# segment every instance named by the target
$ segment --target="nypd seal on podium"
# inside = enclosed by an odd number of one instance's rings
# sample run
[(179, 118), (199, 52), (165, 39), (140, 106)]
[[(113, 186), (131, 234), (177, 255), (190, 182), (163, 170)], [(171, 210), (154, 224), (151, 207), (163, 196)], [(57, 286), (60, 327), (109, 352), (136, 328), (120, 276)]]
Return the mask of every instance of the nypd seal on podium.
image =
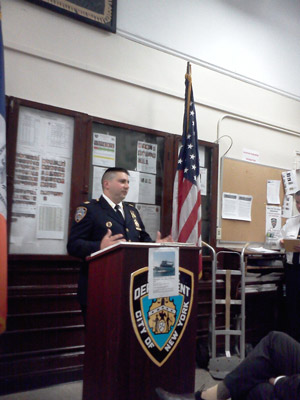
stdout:
[(148, 299), (148, 267), (144, 267), (131, 274), (130, 293), (130, 311), (133, 328), (140, 344), (150, 359), (158, 366), (162, 366), (171, 355), (179, 343), (187, 325), (192, 307), (194, 286), (194, 280), (193, 273), (183, 268), (179, 267), (180, 274), (179, 291), (179, 295), (152, 299)]

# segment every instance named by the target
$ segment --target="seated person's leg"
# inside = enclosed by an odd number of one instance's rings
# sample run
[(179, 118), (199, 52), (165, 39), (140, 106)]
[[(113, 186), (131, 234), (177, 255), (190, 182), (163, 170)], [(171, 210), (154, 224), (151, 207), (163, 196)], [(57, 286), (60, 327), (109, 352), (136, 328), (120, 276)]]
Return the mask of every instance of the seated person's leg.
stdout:
[(241, 364), (225, 377), (224, 382), (226, 386), (229, 390), (233, 398), (238, 398), (245, 395), (254, 387), (259, 383), (268, 382), (269, 378), (284, 375), (291, 375), (300, 372), (300, 344), (287, 335), (281, 332), (271, 332), (260, 341), (257, 345)]
[[(275, 399), (274, 390), (274, 386), (269, 383), (269, 378), (275, 378), (282, 375), (290, 376), (296, 374), (300, 374), (300, 344), (286, 334), (279, 332), (271, 332), (259, 342), (248, 356), (231, 372), (225, 377), (223, 382), (201, 393), (200, 398), (206, 400), (224, 400), (230, 397), (234, 400), (270, 400)], [(192, 394), (184, 395), (171, 394), (158, 388), (158, 394), (161, 399), (168, 400), (188, 400), (198, 397)]]
[(277, 397), (275, 397), (274, 388), (274, 386), (267, 382), (263, 383), (261, 383), (257, 385), (252, 389), (249, 392), (246, 398), (246, 400), (277, 400)]

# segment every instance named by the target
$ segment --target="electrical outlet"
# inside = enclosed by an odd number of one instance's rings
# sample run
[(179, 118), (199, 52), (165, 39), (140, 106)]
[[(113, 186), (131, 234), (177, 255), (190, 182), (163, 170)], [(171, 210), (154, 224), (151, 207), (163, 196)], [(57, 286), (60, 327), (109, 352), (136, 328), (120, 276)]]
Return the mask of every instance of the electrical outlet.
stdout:
[(221, 240), (222, 234), (222, 229), (221, 228), (217, 228), (216, 233), (216, 238), (217, 240)]

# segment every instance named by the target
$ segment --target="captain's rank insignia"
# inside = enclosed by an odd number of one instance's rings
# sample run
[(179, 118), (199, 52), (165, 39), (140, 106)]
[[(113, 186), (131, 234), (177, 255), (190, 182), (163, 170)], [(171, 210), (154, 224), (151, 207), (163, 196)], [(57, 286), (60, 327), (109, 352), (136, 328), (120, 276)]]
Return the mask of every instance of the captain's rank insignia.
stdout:
[(132, 216), (135, 226), (136, 230), (140, 231), (142, 230), (137, 219), (136, 215), (134, 211), (130, 210), (131, 218)]

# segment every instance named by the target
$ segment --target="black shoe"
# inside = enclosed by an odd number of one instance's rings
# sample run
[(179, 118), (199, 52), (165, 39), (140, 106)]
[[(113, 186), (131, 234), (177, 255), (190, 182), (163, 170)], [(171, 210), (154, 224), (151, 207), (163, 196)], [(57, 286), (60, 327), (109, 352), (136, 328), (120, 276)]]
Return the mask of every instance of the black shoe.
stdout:
[(201, 394), (201, 392), (197, 392), (196, 394), (192, 393), (188, 394), (173, 394), (166, 391), (161, 388), (156, 388), (156, 392), (160, 399), (165, 400), (200, 400), (202, 399)]

